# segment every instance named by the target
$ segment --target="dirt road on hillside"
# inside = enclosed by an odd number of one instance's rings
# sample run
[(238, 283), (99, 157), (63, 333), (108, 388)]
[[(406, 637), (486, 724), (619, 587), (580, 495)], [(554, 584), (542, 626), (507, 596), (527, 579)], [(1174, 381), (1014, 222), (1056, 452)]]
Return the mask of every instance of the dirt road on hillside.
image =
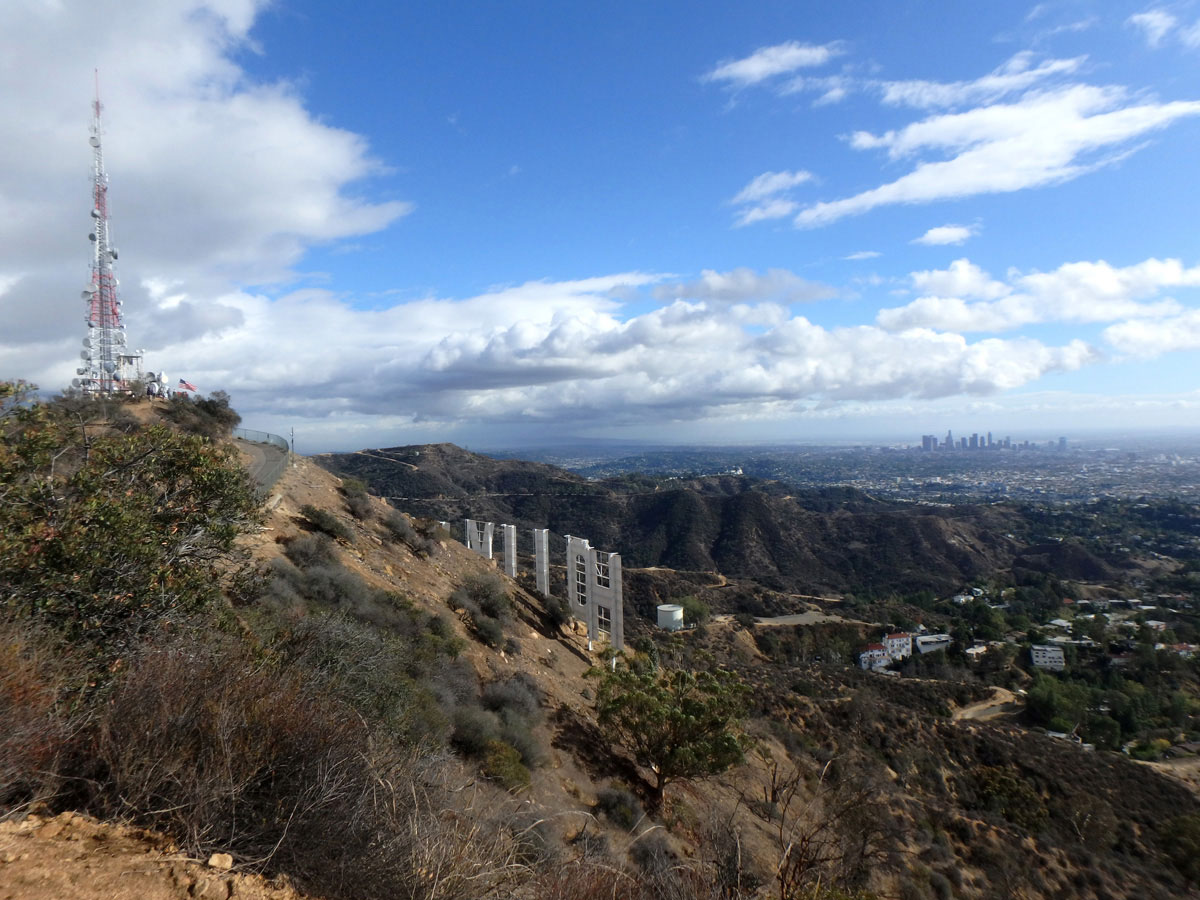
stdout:
[(954, 711), (952, 719), (959, 720), (965, 719), (979, 721), (986, 721), (1015, 714), (1023, 708), (1023, 703), (1009, 690), (999, 687), (992, 687), (992, 697), (987, 699), (965, 706)]

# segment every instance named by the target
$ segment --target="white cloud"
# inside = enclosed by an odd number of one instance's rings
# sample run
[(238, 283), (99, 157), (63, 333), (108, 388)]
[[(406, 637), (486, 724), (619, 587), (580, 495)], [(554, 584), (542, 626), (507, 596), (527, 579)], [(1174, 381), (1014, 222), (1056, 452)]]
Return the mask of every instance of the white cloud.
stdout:
[(742, 227), (761, 221), (785, 218), (793, 214), (799, 207), (799, 203), (795, 201), (776, 198), (742, 210), (735, 221), (735, 227)]
[(1178, 259), (1151, 259), (1119, 269), (1103, 261), (1068, 263), (1051, 272), (1009, 273), (1007, 284), (995, 281), (965, 259), (955, 261), (949, 269), (912, 273), (915, 288), (929, 293), (904, 306), (880, 310), (876, 320), (881, 327), (898, 331), (921, 327), (960, 332), (1008, 330), (1030, 324), (1049, 322), (1111, 322), (1122, 319), (1151, 319), (1178, 315), (1183, 307), (1173, 298), (1155, 299), (1164, 289), (1200, 286), (1200, 265), (1187, 270)]
[(684, 299), (725, 303), (752, 303), (770, 300), (784, 303), (807, 302), (837, 296), (837, 291), (827, 285), (808, 281), (785, 269), (770, 269), (762, 275), (748, 268), (740, 268), (724, 273), (705, 269), (698, 280), (681, 284), (662, 284), (653, 289), (654, 296), (661, 300)]
[[(161, 366), (207, 390), (220, 385), (246, 416), (327, 431), (326, 445), (360, 440), (346, 425), (375, 415), (411, 423), (556, 423), (556, 427), (585, 426), (590, 422), (657, 423), (704, 418), (773, 416), (811, 404), (991, 394), (1028, 383), (1050, 372), (1072, 370), (1095, 360), (1094, 352), (1079, 341), (1056, 347), (1025, 339), (972, 341), (923, 328), (897, 333), (873, 326), (828, 328), (788, 313), (783, 304), (827, 295), (828, 290), (785, 271), (706, 273), (690, 284), (664, 285), (659, 276), (635, 272), (569, 282), (532, 282), (465, 299), (428, 298), (381, 309), (356, 309), (330, 291), (306, 289), (275, 299), (247, 292), (228, 293), (207, 307), (228, 311), (221, 325), (172, 342), (155, 356), (154, 371)], [(626, 318), (613, 295), (632, 288), (655, 289), (662, 298), (690, 297)], [(22, 360), (0, 347), (0, 370)], [(175, 288), (164, 285), (162, 296), (174, 296)]]
[(973, 81), (941, 82), (914, 80), (884, 82), (880, 84), (884, 102), (891, 105), (906, 105), (920, 108), (951, 107), (972, 103), (993, 102), (1009, 94), (1028, 89), (1038, 82), (1053, 76), (1074, 73), (1084, 64), (1086, 57), (1046, 60), (1036, 66), (1032, 66), (1033, 54), (1029, 51), (1020, 51), (991, 73)]
[(782, 74), (786, 74), (801, 68), (821, 66), (844, 51), (839, 42), (815, 45), (792, 41), (761, 48), (745, 58), (721, 63), (703, 77), (705, 81), (726, 82), (738, 87), (750, 86)]
[(891, 182), (843, 199), (816, 203), (801, 210), (794, 221), (798, 227), (815, 227), (886, 205), (926, 203), (981, 194), (1010, 192), (1069, 180), (1113, 161), (1115, 150), (1135, 138), (1164, 127), (1185, 116), (1200, 114), (1200, 101), (1135, 102), (1123, 89), (1073, 85), (1051, 91), (1030, 93), (1011, 103), (986, 106), (963, 112), (933, 116), (900, 129), (877, 136), (862, 132), (854, 134), (851, 145), (859, 149), (886, 147), (892, 160), (928, 153), (947, 158), (919, 162), (911, 172)]
[(849, 261), (853, 261), (871, 259), (881, 256), (880, 251), (866, 250), (855, 252), (843, 257), (843, 260)]
[(732, 202), (736, 204), (755, 202), (775, 195), (812, 179), (812, 173), (801, 170), (800, 171), (766, 172), (757, 176), (749, 183), (734, 197)]
[[(0, 146), (0, 193), (9, 212), (0, 222), (0, 272), (19, 271), (22, 277), (0, 301), (10, 315), (0, 342), (55, 341), (68, 331), (74, 341), (83, 321), (78, 292), (87, 276), (87, 174), (90, 162), (87, 127), (94, 67), (98, 67), (105, 112), (104, 154), (112, 179), (110, 195), (113, 232), (123, 253), (118, 263), (131, 339), (151, 349), (192, 329), (224, 327), (235, 314), (208, 299), (230, 292), (233, 285), (287, 281), (307, 248), (377, 231), (409, 212), (409, 203), (364, 199), (356, 188), (363, 179), (386, 177), (389, 171), (361, 136), (323, 123), (308, 113), (298, 92), (288, 83), (255, 81), (233, 59), (254, 49), (249, 30), (264, 3), (259, 0), (128, 0), (116, 8), (106, 4), (0, 3), (0, 116), (10, 125)], [(173, 285), (174, 304), (162, 311), (146, 285)]]
[(1012, 292), (1012, 288), (1000, 282), (992, 280), (984, 270), (964, 258), (953, 261), (948, 269), (918, 271), (911, 273), (910, 277), (915, 290), (929, 294), (989, 300), (996, 299)]
[(778, 90), (781, 95), (789, 95), (804, 92), (819, 92), (819, 96), (813, 103), (814, 107), (829, 105), (840, 102), (854, 90), (860, 86), (860, 82), (843, 75), (830, 75), (828, 76), (798, 76), (791, 79)]
[(1131, 16), (1126, 20), (1128, 24), (1142, 31), (1148, 45), (1153, 48), (1159, 46), (1164, 38), (1177, 24), (1177, 19), (1172, 14), (1161, 8), (1157, 8)]
[(910, 242), (927, 246), (950, 245), (960, 245), (978, 233), (978, 226), (946, 225), (931, 228), (922, 235)]
[(1118, 351), (1135, 357), (1150, 358), (1166, 353), (1181, 350), (1200, 350), (1200, 309), (1191, 309), (1177, 316), (1155, 320), (1139, 319), (1126, 321), (1109, 326), (1103, 333), (1104, 339)]
[(740, 227), (764, 220), (783, 218), (792, 214), (800, 206), (797, 202), (781, 195), (786, 194), (794, 187), (813, 180), (812, 173), (802, 170), (797, 171), (765, 172), (755, 177), (732, 199), (732, 204), (741, 206), (735, 224)]

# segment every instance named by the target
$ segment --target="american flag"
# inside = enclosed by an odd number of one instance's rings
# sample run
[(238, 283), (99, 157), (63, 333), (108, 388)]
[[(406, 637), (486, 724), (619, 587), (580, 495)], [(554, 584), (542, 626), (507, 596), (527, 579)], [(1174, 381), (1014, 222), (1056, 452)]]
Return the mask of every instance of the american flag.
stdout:
[(184, 379), (180, 378), (178, 385), (179, 388), (190, 391), (194, 392), (198, 392), (194, 385)]

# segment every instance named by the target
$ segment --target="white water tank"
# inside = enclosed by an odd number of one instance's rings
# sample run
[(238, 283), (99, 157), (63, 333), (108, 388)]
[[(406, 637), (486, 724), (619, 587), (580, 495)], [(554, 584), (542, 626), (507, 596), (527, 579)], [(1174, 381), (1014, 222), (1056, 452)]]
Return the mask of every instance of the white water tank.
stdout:
[(684, 627), (683, 608), (681, 605), (671, 604), (665, 604), (657, 606), (657, 619), (658, 627), (666, 630), (673, 631), (680, 630)]

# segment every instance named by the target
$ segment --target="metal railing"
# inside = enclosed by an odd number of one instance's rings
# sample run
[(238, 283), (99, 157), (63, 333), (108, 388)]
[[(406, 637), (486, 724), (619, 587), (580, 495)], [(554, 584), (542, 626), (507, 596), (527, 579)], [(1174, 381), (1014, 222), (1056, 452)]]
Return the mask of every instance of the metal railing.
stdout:
[(286, 452), (290, 449), (287, 439), (272, 433), (241, 428), (233, 428), (232, 433), (234, 438), (251, 442), (271, 444)]
[(245, 441), (270, 445), (282, 451), (282, 456), (274, 462), (264, 465), (257, 474), (255, 479), (258, 484), (260, 493), (265, 495), (277, 482), (288, 466), (290, 454), (290, 448), (287, 440), (279, 435), (250, 429), (234, 428), (231, 433), (234, 438)]

